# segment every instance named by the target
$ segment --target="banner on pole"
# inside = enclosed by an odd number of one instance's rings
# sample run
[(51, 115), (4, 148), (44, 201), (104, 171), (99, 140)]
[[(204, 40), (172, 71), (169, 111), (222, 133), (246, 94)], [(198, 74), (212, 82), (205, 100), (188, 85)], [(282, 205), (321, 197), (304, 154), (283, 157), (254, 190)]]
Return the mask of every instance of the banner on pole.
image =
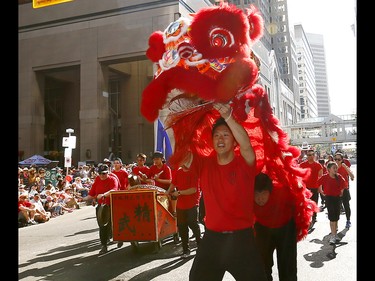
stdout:
[(72, 160), (71, 157), (66, 157), (65, 156), (64, 167), (67, 167), (65, 168), (71, 167)]
[(172, 154), (172, 148), (170, 140), (168, 135), (160, 119), (158, 119), (156, 124), (155, 125), (156, 130), (155, 131), (155, 150), (163, 153), (166, 160), (168, 161), (168, 160)]

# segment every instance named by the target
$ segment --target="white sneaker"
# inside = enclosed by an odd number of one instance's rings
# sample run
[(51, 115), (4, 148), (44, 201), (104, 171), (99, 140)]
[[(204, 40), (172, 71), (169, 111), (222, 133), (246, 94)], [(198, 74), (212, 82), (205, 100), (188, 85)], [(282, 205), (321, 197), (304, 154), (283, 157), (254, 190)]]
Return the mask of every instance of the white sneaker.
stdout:
[(331, 235), (329, 240), (329, 244), (335, 244), (336, 242), (336, 236), (332, 234)]
[(336, 243), (337, 242), (340, 242), (341, 240), (341, 239), (336, 233), (335, 238)]

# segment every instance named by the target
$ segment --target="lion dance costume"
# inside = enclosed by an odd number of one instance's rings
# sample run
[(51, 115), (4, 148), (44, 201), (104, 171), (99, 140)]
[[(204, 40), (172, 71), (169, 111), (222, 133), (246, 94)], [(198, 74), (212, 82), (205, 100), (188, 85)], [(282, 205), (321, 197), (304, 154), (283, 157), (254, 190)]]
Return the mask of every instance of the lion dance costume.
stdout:
[(151, 122), (158, 118), (159, 110), (168, 107), (169, 113), (165, 122), (167, 127), (172, 129), (175, 140), (174, 152), (169, 161), (170, 165), (175, 168), (188, 158), (189, 153), (207, 155), (212, 151), (211, 138), (212, 123), (221, 115), (212, 107), (214, 102), (230, 103), (233, 111), (232, 115), (247, 131), (256, 154), (258, 172), (264, 171), (271, 177), (293, 191), (295, 202), (295, 219), (299, 241), (307, 235), (312, 213), (317, 208), (315, 202), (308, 199), (311, 194), (304, 186), (301, 179), (306, 175), (306, 171), (298, 167), (297, 160), (300, 154), (300, 149), (290, 145), (287, 134), (280, 128), (279, 121), (273, 114), (264, 88), (258, 84), (259, 61), (250, 48), (263, 35), (263, 20), (257, 9), (252, 5), (244, 11), (231, 4), (223, 2), (216, 6), (212, 6), (200, 9), (197, 13), (191, 14), (192, 20), (182, 17), (173, 22), (163, 31), (154, 31), (149, 38), (149, 45), (146, 54), (156, 67), (154, 78), (142, 93), (141, 112), (144, 117)]

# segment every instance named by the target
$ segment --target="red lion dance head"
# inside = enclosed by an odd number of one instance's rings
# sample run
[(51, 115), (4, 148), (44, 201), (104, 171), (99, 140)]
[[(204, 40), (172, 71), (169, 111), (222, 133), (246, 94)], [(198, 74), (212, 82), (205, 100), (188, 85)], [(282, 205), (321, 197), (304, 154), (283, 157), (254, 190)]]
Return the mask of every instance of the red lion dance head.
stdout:
[(258, 10), (253, 5), (244, 11), (226, 2), (221, 2), (221, 5), (202, 8), (189, 19), (182, 17), (172, 23), (163, 31), (154, 31), (149, 38), (149, 47), (145, 55), (157, 66), (154, 78), (144, 90), (142, 96), (141, 113), (149, 121), (157, 120), (160, 109), (167, 107), (170, 111), (166, 121), (167, 128), (173, 129), (175, 142), (174, 151), (169, 161), (171, 167), (178, 167), (187, 157), (189, 153), (207, 155), (212, 152), (211, 137), (211, 128), (214, 121), (219, 117), (219, 113), (211, 106), (215, 102), (231, 103), (233, 116), (247, 131), (257, 156), (257, 170), (266, 172), (286, 187), (291, 189), (296, 199), (295, 221), (299, 230), (298, 236), (299, 240), (306, 236), (310, 218), (316, 207), (315, 203), (307, 198), (311, 195), (301, 183), (301, 178), (307, 173), (298, 167), (296, 161), (301, 151), (296, 147), (288, 145), (289, 141), (286, 133), (281, 129), (278, 119), (274, 116), (264, 88), (258, 84), (259, 61), (252, 51), (251, 46), (260, 39), (263, 33), (263, 20)]

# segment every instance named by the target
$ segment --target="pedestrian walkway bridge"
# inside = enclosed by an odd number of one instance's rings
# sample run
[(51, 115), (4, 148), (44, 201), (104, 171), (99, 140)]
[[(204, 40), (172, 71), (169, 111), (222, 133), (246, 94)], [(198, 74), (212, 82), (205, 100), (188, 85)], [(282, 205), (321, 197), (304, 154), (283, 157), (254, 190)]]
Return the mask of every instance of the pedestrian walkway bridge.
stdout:
[(295, 124), (287, 126), (282, 126), (284, 130), (288, 133), (292, 145), (300, 146), (306, 142), (312, 145), (319, 144), (327, 144), (336, 143), (353, 142), (357, 142), (357, 118), (356, 114), (334, 116), (336, 115), (331, 115), (327, 117), (310, 118), (302, 120)]

